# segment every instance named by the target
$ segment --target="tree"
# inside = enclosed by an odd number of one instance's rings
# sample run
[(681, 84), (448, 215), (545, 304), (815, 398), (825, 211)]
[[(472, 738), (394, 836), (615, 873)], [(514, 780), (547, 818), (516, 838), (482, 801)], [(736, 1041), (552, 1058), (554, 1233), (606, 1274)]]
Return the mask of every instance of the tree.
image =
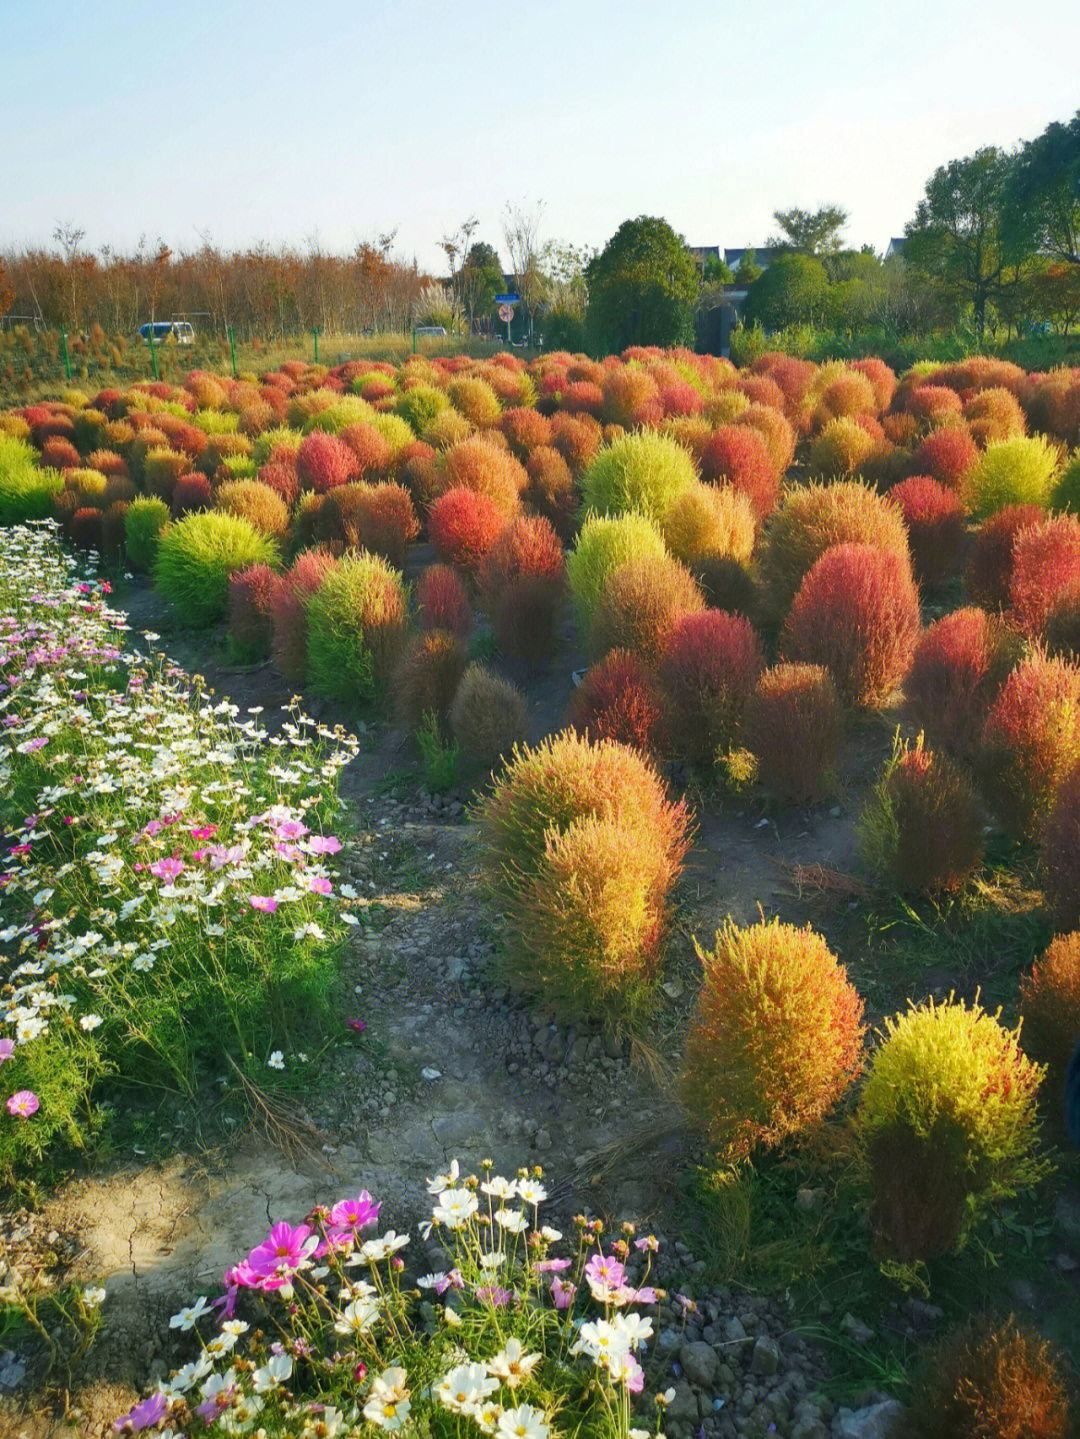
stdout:
[(642, 216), (624, 222), (601, 253), (588, 264), (588, 330), (593, 344), (603, 352), (619, 351), (632, 344), (668, 346), (692, 342), (694, 308), (700, 286), (698, 267), (685, 242), (662, 218)]
[(970, 157), (953, 161), (937, 170), (927, 183), (925, 198), (919, 202), (915, 217), (906, 227), (905, 263), (940, 281), (947, 290), (972, 307), (977, 338), (981, 342), (987, 319), (987, 306), (1022, 278), (1023, 262), (1032, 253), (1034, 241), (1031, 224), (1020, 224), (1008, 205), (1014, 158), (995, 147), (984, 147)]
[(742, 285), (749, 285), (758, 279), (763, 272), (762, 267), (757, 263), (755, 249), (749, 248), (744, 251), (740, 260), (737, 272), (737, 280)]
[(811, 256), (792, 252), (776, 256), (749, 288), (743, 308), (743, 321), (748, 326), (758, 325), (767, 330), (780, 330), (790, 325), (820, 322), (825, 313), (829, 288), (827, 274), (821, 261)]
[(784, 236), (770, 242), (773, 246), (809, 256), (819, 256), (837, 251), (840, 247), (839, 234), (848, 221), (848, 212), (840, 206), (824, 206), (813, 212), (795, 208), (773, 212), (773, 218), (781, 228)]
[(532, 336), (534, 318), (544, 298), (545, 290), (539, 236), (544, 205), (541, 200), (531, 212), (520, 206), (507, 204), (504, 212), (503, 229), (513, 277), (528, 323), (529, 336)]
[(704, 266), (704, 281), (708, 284), (718, 285), (730, 284), (734, 282), (734, 277), (733, 273), (724, 261), (717, 255), (711, 255), (706, 258)]
[(1055, 261), (1039, 268), (1029, 281), (1032, 308), (1035, 314), (1052, 322), (1060, 328), (1064, 336), (1068, 336), (1070, 328), (1080, 317), (1080, 264)]
[(471, 333), (477, 319), (490, 321), (494, 305), (494, 296), (502, 291), (504, 276), (498, 254), (491, 246), (483, 242), (475, 242), (469, 251), (467, 257), (458, 274), (458, 292), (467, 316)]
[(1055, 121), (1037, 138), (1024, 144), (1017, 158), (1008, 196), (1013, 220), (1033, 224), (1037, 245), (1048, 255), (1068, 263), (1080, 264), (1080, 115), (1079, 111), (1067, 125)]
[(86, 233), (85, 229), (77, 227), (73, 221), (57, 222), (52, 235), (63, 252), (68, 283), (67, 316), (69, 328), (79, 330), (80, 300), (83, 287), (80, 283), (94, 264), (92, 258), (81, 254), (81, 246)]
[(451, 234), (444, 236), (440, 243), (440, 247), (446, 255), (448, 263), (450, 284), (456, 299), (460, 301), (459, 280), (460, 271), (468, 257), (472, 236), (478, 226), (478, 219), (474, 216), (466, 220)]

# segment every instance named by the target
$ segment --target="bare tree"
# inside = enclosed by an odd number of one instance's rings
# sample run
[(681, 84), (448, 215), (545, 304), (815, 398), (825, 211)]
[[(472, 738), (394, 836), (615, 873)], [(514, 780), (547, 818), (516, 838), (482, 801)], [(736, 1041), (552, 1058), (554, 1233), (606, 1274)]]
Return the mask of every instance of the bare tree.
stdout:
[(539, 201), (532, 210), (527, 210), (521, 205), (507, 203), (504, 214), (503, 231), (516, 286), (527, 317), (530, 339), (533, 332), (534, 317), (545, 296), (546, 284), (542, 264), (542, 251), (539, 238), (545, 202)]
[(71, 220), (57, 223), (52, 236), (62, 250), (69, 281), (69, 322), (73, 330), (79, 329), (79, 276), (85, 277), (86, 266), (84, 257), (80, 255), (80, 249), (86, 234), (85, 228), (77, 227)]
[(450, 284), (456, 299), (460, 300), (460, 275), (467, 261), (471, 245), (472, 237), (478, 227), (478, 219), (473, 216), (464, 222), (451, 234), (443, 236), (440, 247), (446, 255), (448, 260)]

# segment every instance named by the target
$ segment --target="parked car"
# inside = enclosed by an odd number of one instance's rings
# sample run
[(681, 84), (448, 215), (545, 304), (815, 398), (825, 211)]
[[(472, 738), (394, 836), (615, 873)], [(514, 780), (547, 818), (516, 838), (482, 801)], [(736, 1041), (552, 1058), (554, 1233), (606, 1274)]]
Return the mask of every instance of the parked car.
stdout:
[(146, 323), (139, 327), (138, 334), (144, 342), (149, 343), (151, 338), (156, 343), (164, 343), (170, 340), (183, 345), (194, 344), (195, 336), (192, 325), (185, 321), (156, 321)]

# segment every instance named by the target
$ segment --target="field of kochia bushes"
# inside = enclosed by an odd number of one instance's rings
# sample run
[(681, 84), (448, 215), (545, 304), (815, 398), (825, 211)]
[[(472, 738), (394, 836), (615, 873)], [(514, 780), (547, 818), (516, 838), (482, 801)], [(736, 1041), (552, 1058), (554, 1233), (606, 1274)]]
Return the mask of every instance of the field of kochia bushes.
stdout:
[[(732, 1159), (797, 1136), (828, 1114), (862, 1076), (852, 1112), (880, 1255), (904, 1267), (956, 1248), (992, 1203), (1040, 1177), (1035, 1101), (1041, 1081), (1056, 1124), (1067, 1063), (1080, 1023), (1080, 777), (1080, 369), (1031, 375), (999, 359), (918, 365), (899, 377), (879, 359), (821, 364), (769, 353), (742, 372), (715, 357), (640, 348), (600, 363), (570, 354), (318, 366), (298, 362), (236, 380), (194, 371), (181, 386), (145, 383), (0, 413), (0, 522), (56, 517), (70, 543), (150, 576), (184, 625), (222, 628), (235, 660), (268, 658), (288, 681), (332, 702), (382, 705), (419, 738), (433, 778), (460, 765), (480, 786), (476, 810), (489, 889), (504, 918), (507, 971), (550, 1004), (602, 1016), (645, 1004), (662, 960), (672, 892), (695, 833), (693, 810), (668, 787), (694, 775), (759, 790), (775, 804), (820, 803), (841, 780), (853, 715), (890, 706), (912, 737), (897, 743), (859, 822), (866, 865), (882, 884), (914, 897), (957, 894), (981, 870), (988, 833), (1031, 847), (1059, 937), (1024, 983), (1022, 1038), (976, 1005), (924, 1004), (896, 1017), (868, 1050), (862, 1002), (821, 936), (776, 922), (723, 930), (699, 949), (704, 981), (686, 1044), (686, 1104), (716, 1151)], [(555, 735), (534, 733), (526, 677), (566, 655), (568, 625), (591, 661)]]

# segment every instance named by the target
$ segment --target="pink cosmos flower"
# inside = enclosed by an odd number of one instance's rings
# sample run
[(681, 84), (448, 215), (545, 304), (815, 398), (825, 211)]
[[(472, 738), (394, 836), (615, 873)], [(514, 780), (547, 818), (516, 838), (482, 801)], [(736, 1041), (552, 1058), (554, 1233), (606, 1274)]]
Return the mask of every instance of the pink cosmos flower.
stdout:
[(11, 1095), (6, 1102), (7, 1109), (12, 1116), (26, 1119), (39, 1110), (39, 1100), (36, 1094), (27, 1090), (22, 1090)]
[(316, 835), (311, 838), (308, 844), (309, 853), (318, 855), (337, 854), (342, 848), (340, 840), (333, 836), (320, 836)]
[(227, 865), (241, 862), (244, 857), (244, 850), (242, 845), (235, 845), (230, 847), (216, 845), (209, 848), (209, 852), (212, 869), (219, 870)]
[(577, 1286), (572, 1283), (564, 1283), (556, 1276), (552, 1279), (550, 1290), (555, 1309), (563, 1310), (569, 1308), (577, 1295)]
[(643, 1287), (638, 1289), (626, 1288), (627, 1302), (651, 1305), (657, 1303), (659, 1296), (657, 1290), (652, 1287)]
[(625, 1284), (625, 1267), (616, 1259), (597, 1253), (591, 1257), (585, 1267), (584, 1276), (592, 1284), (602, 1284), (617, 1288)]
[(15, 1051), (15, 1042), (10, 1038), (0, 1039), (0, 1064), (12, 1058)]
[(346, 1026), (358, 1034), (366, 1032), (366, 1025), (364, 1021), (354, 1018), (346, 1019)]
[(322, 895), (328, 895), (332, 893), (332, 885), (330, 879), (323, 877), (313, 877), (310, 881), (310, 890), (314, 893)]
[(551, 1258), (536, 1262), (534, 1268), (537, 1273), (551, 1272), (556, 1273), (562, 1272), (571, 1267), (572, 1261), (568, 1258)]
[(186, 869), (181, 859), (175, 853), (173, 857), (157, 861), (149, 866), (150, 873), (156, 877), (163, 880), (166, 886), (172, 886), (176, 878)]
[(299, 821), (291, 820), (279, 822), (274, 826), (274, 834), (277, 839), (284, 841), (298, 840), (309, 833), (308, 827)]
[(653, 1235), (634, 1239), (634, 1248), (641, 1252), (648, 1250), (651, 1252), (657, 1252), (659, 1248), (659, 1242)]
[(158, 834), (165, 826), (163, 822), (159, 820), (152, 820), (147, 823), (142, 832), (144, 837), (152, 838)]
[(494, 1307), (504, 1307), (508, 1305), (513, 1296), (510, 1290), (496, 1286), (485, 1286), (476, 1290), (476, 1298), (482, 1302), (488, 1302)]
[(368, 1191), (364, 1188), (355, 1199), (347, 1199), (339, 1202), (332, 1207), (329, 1215), (330, 1223), (337, 1229), (360, 1230), (373, 1224), (377, 1219), (381, 1204), (373, 1202)]
[(274, 1226), (267, 1238), (248, 1255), (247, 1264), (254, 1273), (261, 1277), (280, 1274), (284, 1270), (296, 1270), (316, 1247), (318, 1240), (309, 1226), (302, 1224), (294, 1228), (285, 1221)]
[(304, 851), (296, 845), (279, 841), (275, 843), (274, 850), (290, 863), (296, 863), (303, 860), (305, 857)]
[(442, 1296), (451, 1288), (461, 1290), (464, 1286), (463, 1277), (458, 1269), (454, 1268), (435, 1283), (434, 1288), (437, 1295)]
[(209, 838), (217, 832), (218, 826), (215, 824), (208, 824), (191, 830), (191, 834), (194, 839), (199, 841)]
[(278, 906), (278, 902), (271, 896), (254, 895), (249, 898), (250, 905), (253, 909), (265, 913), (274, 913)]
[(118, 1418), (113, 1425), (114, 1430), (120, 1432), (137, 1432), (150, 1427), (156, 1427), (166, 1414), (168, 1407), (168, 1397), (163, 1393), (158, 1391), (136, 1404), (129, 1413)]

